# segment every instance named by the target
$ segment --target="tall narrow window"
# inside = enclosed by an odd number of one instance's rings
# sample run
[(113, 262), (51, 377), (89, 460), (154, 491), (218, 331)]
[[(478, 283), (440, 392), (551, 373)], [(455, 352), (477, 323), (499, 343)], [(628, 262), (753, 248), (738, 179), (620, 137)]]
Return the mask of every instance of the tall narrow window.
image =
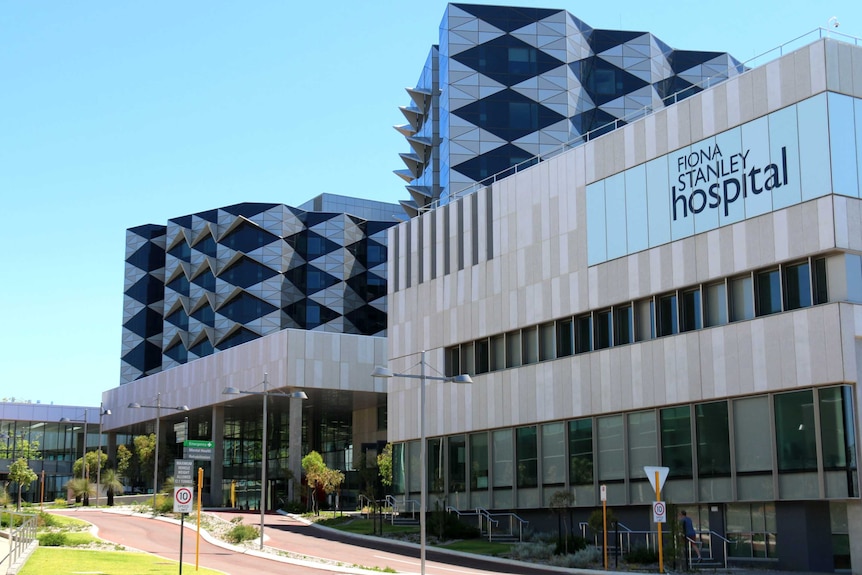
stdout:
[(516, 443), (517, 465), (517, 485), (519, 488), (534, 487), (538, 486), (538, 465), (537, 433), (535, 426), (516, 428), (517, 445)]
[(446, 349), (445, 362), (446, 360), (445, 369), (447, 376), (454, 376), (462, 373), (460, 365), (460, 347), (457, 346)]
[(490, 338), (490, 357), (491, 371), (496, 371), (504, 369), (506, 367), (505, 362), (506, 353), (505, 352), (505, 335), (497, 335)]
[(525, 365), (535, 363), (538, 361), (538, 332), (536, 327), (530, 327), (522, 330), (522, 363)]
[(566, 476), (566, 433), (565, 424), (561, 422), (542, 424), (542, 485), (564, 484)]
[(448, 449), (448, 491), (453, 493), (464, 492), (466, 488), (466, 441), (464, 435), (451, 436), (447, 439)]
[(598, 466), (599, 480), (611, 480), (624, 479), (625, 475), (624, 456), (624, 443), (622, 414), (597, 418), (598, 446)]
[(612, 346), (612, 313), (610, 309), (599, 311), (595, 313), (595, 350), (604, 349)]
[(472, 490), (486, 490), (488, 487), (489, 452), (488, 447), (488, 436), (487, 432), (470, 434), (470, 481)]
[(576, 353), (584, 353), (592, 350), (592, 318), (590, 314), (586, 314), (575, 319), (576, 334)]
[(670, 468), (670, 477), (691, 477), (693, 469), (690, 407), (687, 405), (662, 409), (660, 413), (661, 423), (661, 439), (662, 465)]
[(472, 342), (461, 344), (461, 365), (462, 373), (473, 375), (476, 375), (475, 364), (475, 360), (474, 343)]
[(790, 310), (811, 306), (812, 302), (810, 268), (808, 262), (799, 264), (786, 266), (784, 269), (784, 283), (785, 309)]
[(593, 484), (593, 439), (592, 420), (587, 418), (569, 421), (569, 439), (570, 467), (569, 471), (571, 484), (576, 485)]
[(514, 448), (511, 429), (501, 429), (493, 432), (493, 487), (512, 487), (513, 483), (514, 457)]
[(572, 318), (567, 318), (557, 322), (557, 356), (562, 357), (569, 356), (574, 354), (574, 324)]
[(636, 302), (636, 313), (635, 324), (637, 336), (637, 341), (647, 341), (656, 337), (655, 322), (654, 300), (651, 298)]
[(735, 278), (730, 280), (731, 292), (731, 321), (740, 321), (754, 318), (753, 290), (752, 287), (752, 279), (750, 275)]
[(726, 400), (695, 405), (697, 444), (698, 475), (705, 478), (710, 477), (729, 476), (731, 472), (728, 409)]
[(539, 360), (544, 361), (554, 359), (556, 356), (555, 343), (556, 343), (555, 326), (554, 322), (550, 322), (539, 326)]
[(638, 476), (646, 465), (653, 465), (657, 458), (657, 443), (656, 414), (652, 411), (629, 413), (627, 417), (628, 421), (628, 465), (630, 477)]
[(756, 277), (757, 281), (756, 285), (757, 303), (756, 315), (761, 316), (781, 312), (781, 291), (780, 278), (778, 268), (757, 273)]
[(477, 374), (488, 373), (490, 366), (490, 361), (489, 340), (486, 338), (475, 341), (475, 365)]
[(686, 290), (682, 292), (682, 301), (680, 323), (680, 331), (688, 331), (697, 330), (702, 328), (701, 304), (701, 293), (699, 288)]
[(506, 333), (506, 368), (517, 367), (521, 365), (521, 335), (520, 331), (514, 331)]
[(728, 322), (727, 303), (727, 290), (725, 282), (719, 282), (705, 286), (705, 299), (704, 306), (706, 317), (706, 326), (710, 327), (714, 326), (723, 325)]
[(634, 326), (632, 305), (615, 307), (614, 312), (614, 345), (620, 345), (629, 344), (634, 342)]
[(817, 304), (828, 303), (827, 282), (827, 269), (826, 258), (819, 258), (814, 260), (813, 282), (814, 292), (814, 303)]
[(775, 414), (775, 429), (779, 471), (812, 471), (817, 470), (816, 441), (813, 392), (809, 390), (778, 394), (774, 396)]
[(658, 335), (663, 336), (672, 335), (678, 333), (678, 318), (677, 295), (674, 293), (659, 297)]

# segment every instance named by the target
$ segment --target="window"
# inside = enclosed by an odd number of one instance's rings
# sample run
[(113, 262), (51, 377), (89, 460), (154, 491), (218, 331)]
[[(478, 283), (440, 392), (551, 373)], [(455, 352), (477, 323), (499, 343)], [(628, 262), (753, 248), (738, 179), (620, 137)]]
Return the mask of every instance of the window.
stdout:
[(757, 282), (756, 286), (757, 302), (756, 314), (759, 316), (767, 315), (780, 312), (782, 310), (781, 303), (781, 289), (779, 272), (778, 268), (757, 273), (756, 278)]
[(624, 479), (624, 443), (622, 414), (597, 418), (598, 444), (598, 458), (599, 480), (619, 480)]
[(566, 430), (563, 422), (544, 424), (542, 428), (542, 472), (543, 478), (541, 482), (545, 485), (564, 484), (566, 477)]
[(731, 294), (731, 321), (740, 321), (754, 318), (752, 279), (750, 275), (735, 278), (730, 280)]
[(728, 322), (727, 303), (727, 287), (724, 281), (705, 286), (705, 298), (704, 309), (706, 317), (706, 326), (709, 327), (726, 324)]
[(445, 359), (445, 372), (449, 377), (461, 374), (463, 373), (460, 366), (460, 347), (456, 346), (446, 350)]
[(728, 553), (729, 557), (750, 558), (777, 558), (777, 526), (774, 503), (758, 504), (727, 504), (726, 513), (727, 520), (726, 531), (727, 538), (732, 542), (728, 545)]
[(539, 361), (551, 360), (556, 357), (555, 348), (555, 343), (556, 339), (555, 332), (555, 323), (551, 322), (539, 326)]
[[(855, 449), (851, 446), (855, 445), (853, 394), (853, 388), (849, 386), (840, 386), (819, 390), (819, 403), (823, 461), (825, 470), (856, 469)], [(855, 497), (856, 493), (849, 493), (848, 497)], [(856, 482), (851, 482), (854, 488)]]
[(657, 458), (657, 442), (656, 415), (652, 410), (643, 412), (629, 413), (627, 417), (628, 421), (628, 438), (629, 452), (628, 465), (630, 477), (639, 477), (645, 465), (654, 465)]
[(575, 319), (575, 327), (576, 331), (575, 336), (575, 342), (576, 344), (575, 353), (584, 353), (592, 350), (592, 318), (590, 314), (586, 314)]
[(427, 485), (430, 492), (438, 493), (444, 491), (443, 447), (441, 438), (432, 438), (427, 440), (427, 451), (426, 455), (428, 459), (426, 468), (427, 474)]
[(646, 341), (655, 338), (656, 334), (655, 329), (655, 321), (654, 300), (651, 298), (636, 302), (636, 322), (635, 326), (637, 331), (637, 341)]
[(678, 320), (677, 295), (675, 293), (659, 296), (658, 333), (659, 336), (663, 336), (672, 335), (678, 333)]
[(786, 266), (784, 269), (785, 293), (785, 310), (791, 310), (810, 306), (812, 303), (812, 299), (810, 275), (808, 262), (799, 264)]
[(738, 399), (733, 402), (733, 418), (736, 470), (741, 473), (762, 471), (771, 472), (772, 464), (772, 438), (770, 430), (770, 418), (767, 397), (761, 396), (749, 398)]
[(697, 330), (702, 328), (701, 304), (701, 293), (699, 288), (687, 290), (682, 292), (682, 304), (680, 322), (680, 331), (684, 332), (687, 331)]
[(520, 488), (536, 487), (538, 485), (537, 450), (537, 431), (535, 426), (516, 428), (517, 448), (517, 486)]
[(729, 476), (731, 471), (728, 413), (727, 403), (723, 401), (695, 405), (697, 446), (698, 476), (707, 477)]
[(447, 439), (448, 451), (448, 465), (449, 469), (448, 480), (449, 481), (448, 490), (451, 493), (463, 492), (466, 488), (466, 441), (464, 435), (451, 436)]
[(494, 472), (493, 479), (493, 487), (512, 487), (513, 479), (513, 467), (514, 448), (511, 428), (493, 431), (493, 458), (494, 462), (493, 467)]
[(506, 333), (506, 368), (517, 367), (521, 365), (521, 336), (520, 331), (514, 331)]
[(682, 406), (662, 409), (660, 413), (661, 421), (661, 439), (662, 465), (670, 468), (669, 476), (674, 477), (692, 477), (692, 459), (691, 419), (689, 406)]
[(393, 445), (392, 454), (392, 492), (395, 494), (404, 494), (406, 489), (405, 470), (405, 443), (397, 443)]
[(817, 466), (816, 441), (813, 392), (809, 390), (774, 395), (776, 441), (779, 471), (815, 471)]
[(538, 360), (538, 332), (536, 327), (530, 327), (522, 330), (521, 336), (522, 338), (522, 362), (524, 365), (536, 363)]
[(627, 305), (618, 307), (614, 309), (614, 345), (620, 345), (629, 344), (634, 342), (634, 332), (633, 311), (631, 305)]
[(827, 277), (826, 260), (824, 257), (814, 260), (813, 284), (814, 290), (814, 303), (817, 304), (828, 303), (827, 284)]
[(472, 490), (486, 490), (488, 486), (488, 437), (487, 433), (477, 433), (470, 436), (470, 482)]
[(505, 361), (506, 356), (505, 351), (505, 336), (503, 335), (492, 336), (490, 340), (490, 367), (491, 371), (503, 370), (506, 366)]
[(461, 344), (461, 350), (460, 354), (461, 362), (461, 373), (473, 375), (476, 374), (475, 368), (474, 343), (472, 342)]
[(489, 360), (489, 340), (487, 338), (476, 341), (475, 346), (475, 365), (477, 374), (487, 373), (490, 367)]
[(605, 349), (612, 345), (613, 328), (612, 323), (612, 311), (609, 309), (596, 312), (595, 317), (595, 349)]
[(569, 421), (568, 425), (569, 429), (570, 481), (572, 485), (593, 484), (593, 447), (592, 440), (593, 436), (591, 419), (586, 418), (577, 420)]
[(562, 357), (574, 355), (574, 324), (572, 318), (568, 318), (557, 322), (557, 357)]

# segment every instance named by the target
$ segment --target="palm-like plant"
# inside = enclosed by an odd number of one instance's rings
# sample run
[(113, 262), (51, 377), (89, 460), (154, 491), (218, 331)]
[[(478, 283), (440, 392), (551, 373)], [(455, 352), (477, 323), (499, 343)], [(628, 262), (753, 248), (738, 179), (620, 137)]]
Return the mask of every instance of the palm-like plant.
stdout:
[(86, 478), (73, 478), (66, 483), (66, 489), (69, 490), (76, 499), (83, 498), (85, 506), (90, 495), (95, 495), (95, 486)]
[(124, 489), (124, 484), (122, 483), (120, 474), (114, 469), (105, 469), (101, 474), (101, 478), (102, 486), (106, 489), (108, 506), (114, 506), (114, 497), (117, 492), (122, 493)]

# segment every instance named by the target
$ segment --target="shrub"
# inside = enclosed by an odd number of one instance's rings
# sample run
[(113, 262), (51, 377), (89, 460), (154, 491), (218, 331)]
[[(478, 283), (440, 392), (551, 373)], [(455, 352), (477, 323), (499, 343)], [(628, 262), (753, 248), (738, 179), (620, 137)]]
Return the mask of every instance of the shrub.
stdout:
[(173, 497), (168, 495), (158, 494), (156, 497), (156, 507), (154, 511), (157, 514), (165, 514), (173, 512)]
[(441, 511), (436, 511), (429, 515), (427, 527), (428, 532), (438, 535), (442, 539), (466, 539), (477, 538), (481, 535), (478, 528), (463, 522), (455, 514), (445, 513)]
[(596, 546), (589, 546), (573, 554), (560, 555), (551, 557), (549, 561), (550, 565), (569, 568), (584, 568), (593, 567), (602, 561), (602, 554)]
[(232, 543), (240, 543), (246, 541), (255, 539), (259, 537), (259, 531), (255, 526), (238, 523), (226, 533), (225, 538)]
[(302, 503), (298, 501), (291, 501), (285, 503), (282, 507), (283, 510), (288, 513), (299, 514), (305, 513), (306, 509)]
[(587, 547), (587, 540), (580, 536), (573, 534), (568, 534), (567, 541), (557, 543), (555, 550), (555, 554), (559, 555), (566, 554), (573, 554)]
[(67, 500), (63, 498), (56, 498), (53, 503), (53, 506), (56, 507), (62, 508), (67, 506)]
[(67, 539), (65, 533), (59, 532), (45, 532), (37, 535), (40, 546), (53, 547), (65, 546), (67, 543)]
[(55, 516), (49, 513), (43, 512), (39, 512), (37, 520), (37, 525), (40, 527), (53, 527), (57, 526), (59, 522), (57, 520)]
[(538, 560), (547, 560), (552, 557), (555, 546), (553, 543), (546, 543), (538, 541), (538, 542), (519, 543), (512, 546), (511, 555), (513, 559), (525, 561)]
[(624, 558), (629, 563), (646, 564), (657, 563), (659, 558), (656, 550), (649, 549), (645, 547), (636, 547), (625, 554)]

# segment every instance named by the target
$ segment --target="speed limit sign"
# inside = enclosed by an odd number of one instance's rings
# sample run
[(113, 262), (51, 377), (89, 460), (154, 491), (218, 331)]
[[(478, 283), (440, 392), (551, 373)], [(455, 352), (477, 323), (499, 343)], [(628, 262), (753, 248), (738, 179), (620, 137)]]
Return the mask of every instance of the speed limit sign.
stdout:
[(174, 488), (174, 504), (173, 511), (176, 513), (191, 513), (193, 510), (193, 491), (191, 487), (185, 486), (180, 486)]
[(653, 503), (653, 521), (656, 523), (666, 523), (666, 509), (665, 502), (659, 501)]

